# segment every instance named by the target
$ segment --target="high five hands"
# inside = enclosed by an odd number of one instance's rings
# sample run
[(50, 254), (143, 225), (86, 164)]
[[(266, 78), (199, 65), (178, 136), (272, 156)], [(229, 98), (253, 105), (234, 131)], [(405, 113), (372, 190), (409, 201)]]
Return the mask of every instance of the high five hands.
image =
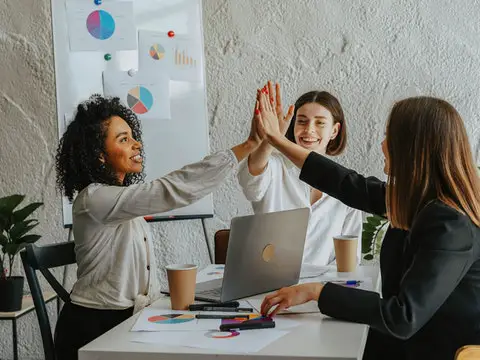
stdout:
[(268, 81), (267, 85), (262, 88), (257, 90), (257, 99), (255, 111), (255, 119), (258, 135), (263, 139), (269, 141), (276, 137), (284, 137), (294, 113), (294, 106), (290, 105), (286, 114), (284, 114), (281, 96), (281, 89), (278, 83), (275, 84), (275, 98), (272, 81)]

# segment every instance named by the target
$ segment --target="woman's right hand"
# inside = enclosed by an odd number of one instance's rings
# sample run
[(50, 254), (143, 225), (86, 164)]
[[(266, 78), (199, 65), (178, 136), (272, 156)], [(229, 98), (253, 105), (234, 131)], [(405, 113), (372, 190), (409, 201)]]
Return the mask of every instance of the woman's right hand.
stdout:
[(255, 114), (255, 118), (257, 125), (257, 129), (258, 133), (261, 138), (266, 140), (270, 143), (277, 138), (284, 136), (279, 121), (276, 112), (271, 103), (267, 92), (263, 90), (259, 90), (257, 93), (257, 99), (259, 106), (258, 110)]
[(274, 91), (272, 81), (268, 81), (267, 84), (266, 89), (268, 89), (269, 100), (272, 105), (272, 107), (275, 111), (278, 120), (280, 131), (284, 136), (287, 131), (294, 113), (294, 109), (295, 109), (294, 105), (290, 105), (287, 111), (287, 114), (284, 114), (282, 101), (280, 84), (275, 82), (275, 99), (274, 96)]

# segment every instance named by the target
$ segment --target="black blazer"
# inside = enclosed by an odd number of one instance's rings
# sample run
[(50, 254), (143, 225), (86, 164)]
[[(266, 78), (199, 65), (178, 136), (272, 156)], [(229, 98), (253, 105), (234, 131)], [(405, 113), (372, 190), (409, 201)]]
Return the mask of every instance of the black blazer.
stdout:
[[(322, 290), (318, 305), (322, 313), (335, 318), (369, 325), (371, 330), (383, 333), (385, 339), (390, 339), (387, 351), (394, 355), (387, 358), (423, 359), (453, 359), (456, 349), (467, 344), (480, 344), (480, 229), (466, 216), (435, 199), (425, 206), (416, 216), (410, 231), (389, 228), (384, 238), (380, 255), (380, 266), (382, 281), (382, 298), (377, 293), (327, 283)], [(366, 178), (312, 151), (305, 162), (299, 178), (312, 186), (338, 199), (347, 205), (367, 212), (381, 215), (386, 213), (386, 184), (374, 177)]]

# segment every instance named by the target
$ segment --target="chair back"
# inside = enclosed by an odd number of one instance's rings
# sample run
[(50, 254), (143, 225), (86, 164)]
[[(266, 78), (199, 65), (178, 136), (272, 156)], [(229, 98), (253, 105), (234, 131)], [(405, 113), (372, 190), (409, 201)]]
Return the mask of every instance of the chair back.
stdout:
[(218, 230), (215, 234), (214, 239), (215, 249), (214, 253), (215, 257), (215, 264), (225, 264), (228, 245), (230, 229), (222, 229), (222, 230)]
[(74, 242), (66, 242), (66, 243), (38, 246), (34, 244), (29, 244), (21, 253), (21, 257), (24, 268), (27, 281), (29, 285), (39, 324), (44, 350), (46, 360), (57, 360), (55, 354), (53, 338), (45, 302), (43, 296), (42, 290), (39, 283), (36, 271), (40, 271), (61, 299), (65, 302), (70, 302), (70, 295), (56, 279), (49, 269), (76, 263), (74, 248)]
[(458, 349), (455, 356), (455, 360), (476, 360), (480, 359), (480, 345), (467, 345)]

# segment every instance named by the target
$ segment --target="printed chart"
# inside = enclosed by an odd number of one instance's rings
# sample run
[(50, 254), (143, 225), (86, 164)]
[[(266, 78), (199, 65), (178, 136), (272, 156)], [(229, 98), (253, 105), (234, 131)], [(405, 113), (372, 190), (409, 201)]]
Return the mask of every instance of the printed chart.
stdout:
[(133, 1), (106, 1), (99, 5), (95, 5), (93, 1), (86, 2), (85, 0), (68, 0), (66, 4), (69, 42), (71, 51), (106, 51), (133, 50), (137, 49), (137, 44), (136, 27), (134, 21)]
[(240, 335), (240, 332), (236, 331), (219, 331), (213, 330), (205, 333), (205, 337), (212, 339), (228, 339), (233, 338)]
[(163, 314), (162, 315), (158, 315), (149, 317), (148, 320), (150, 322), (160, 324), (178, 324), (192, 321), (195, 319), (193, 314)]
[(115, 30), (115, 21), (113, 17), (106, 11), (102, 10), (93, 11), (87, 18), (86, 23), (88, 32), (95, 38), (100, 40), (104, 40), (110, 38), (113, 34)]
[(116, 96), (136, 114), (140, 120), (152, 120), (171, 119), (170, 106), (170, 100), (169, 79), (164, 75), (157, 72), (152, 72), (141, 70), (134, 75), (130, 75), (125, 71), (105, 71), (103, 74), (103, 82), (104, 94), (107, 96)]
[(138, 38), (139, 44), (139, 68), (154, 72), (154, 71), (161, 72), (168, 75), (171, 80), (194, 82), (198, 82), (202, 80), (202, 50), (200, 45), (190, 37), (183, 35), (176, 35), (172, 38), (165, 33), (145, 30), (139, 30), (139, 34)]
[(131, 110), (137, 114), (144, 114), (152, 108), (154, 101), (152, 93), (144, 86), (136, 86), (129, 91), (127, 97), (127, 103)]
[(153, 44), (150, 48), (149, 55), (155, 60), (160, 60), (165, 58), (165, 50), (163, 46), (159, 44)]

